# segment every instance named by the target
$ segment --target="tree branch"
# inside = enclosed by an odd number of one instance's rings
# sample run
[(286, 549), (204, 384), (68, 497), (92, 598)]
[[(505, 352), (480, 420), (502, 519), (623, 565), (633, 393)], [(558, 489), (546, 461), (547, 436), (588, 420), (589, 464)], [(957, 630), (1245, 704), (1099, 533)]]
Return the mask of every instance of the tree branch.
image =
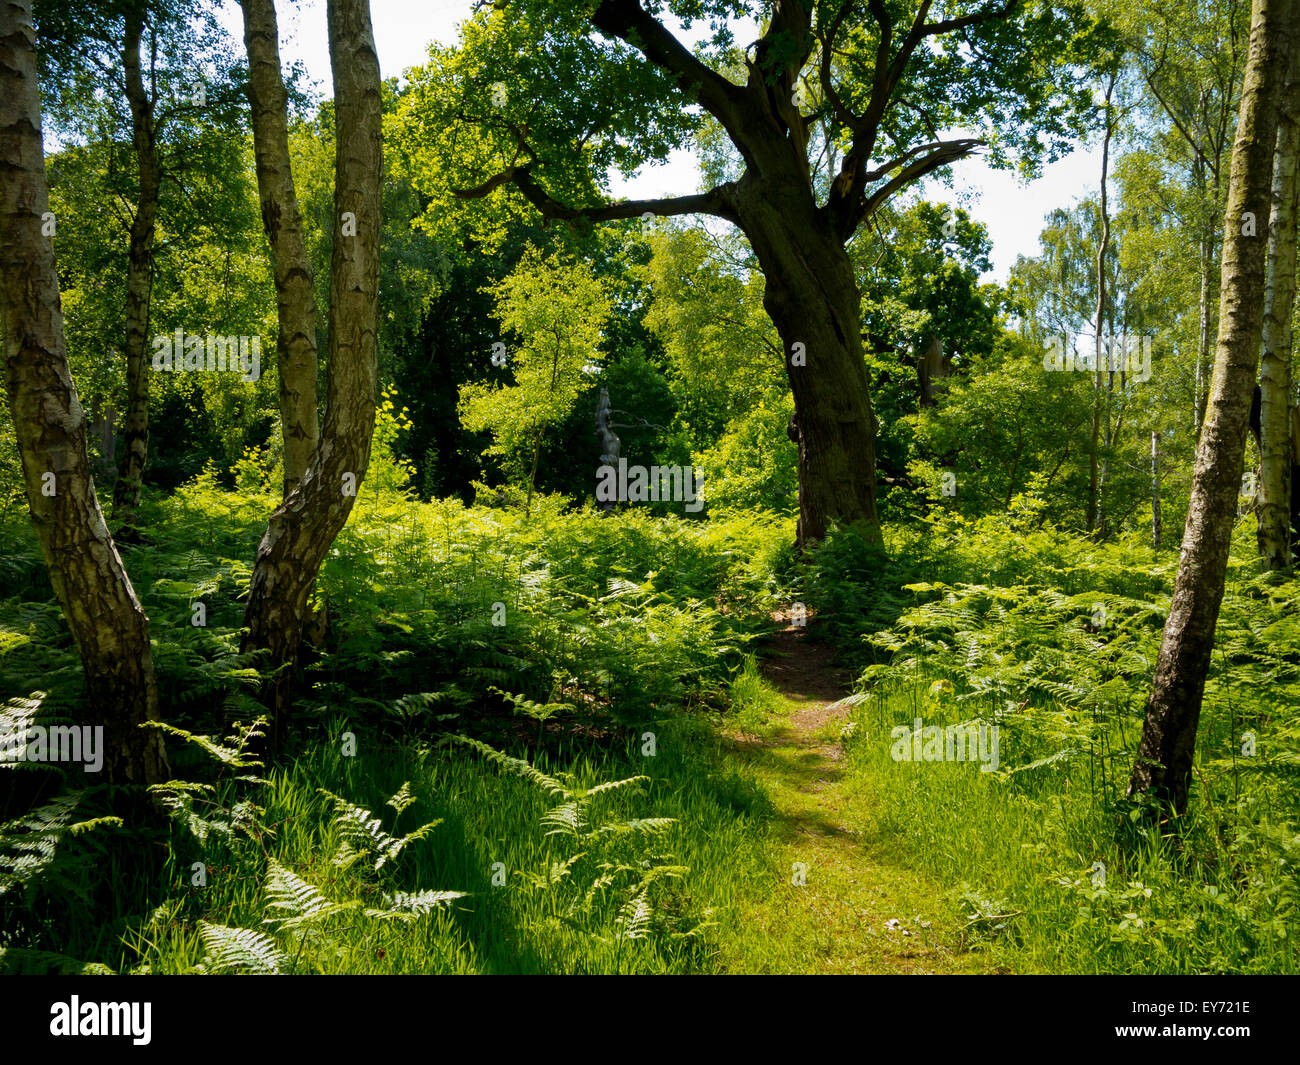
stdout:
[(850, 0), (844, 0), (825, 33), (820, 39), (821, 53), (819, 69), (819, 78), (824, 95), (830, 104), (835, 119), (847, 128), (854, 129), (859, 120), (843, 102), (833, 84), (832, 67), (834, 42), (850, 9)]
[(967, 151), (976, 146), (983, 145), (983, 141), (971, 138), (946, 142), (937, 140), (933, 142), (919, 145), (886, 162), (879, 167), (864, 174), (864, 181), (870, 182), (879, 180), (889, 173), (918, 155), (929, 150), (937, 150), (951, 147), (955, 145), (963, 145)]
[(1211, 165), (1197, 140), (1188, 130), (1162, 95), (1156, 86), (1154, 71), (1145, 77), (1146, 83), (1157, 100), (1195, 155), (1201, 159), (1207, 165)]
[(923, 36), (931, 36), (1006, 17), (1019, 4), (1020, 0), (1008, 0), (999, 8), (989, 8), (963, 16), (921, 26)]
[[(757, 43), (755, 61), (746, 60), (748, 71), (747, 88), (751, 96), (762, 101), (772, 118), (786, 127), (794, 135), (802, 150), (806, 151), (808, 136), (807, 122), (792, 98), (792, 89), (812, 50), (812, 13), (810, 0), (775, 0), (768, 30)], [(779, 70), (766, 70), (768, 57), (778, 46), (778, 36), (788, 36), (796, 47)]]
[(739, 223), (732, 201), (735, 186), (733, 182), (720, 185), (706, 192), (688, 196), (641, 200), (629, 200), (583, 207), (571, 207), (556, 200), (532, 177), (531, 164), (511, 167), (470, 189), (452, 191), (459, 199), (481, 199), (506, 184), (514, 184), (529, 202), (549, 221), (555, 219), (571, 221), (583, 218), (592, 221), (608, 221), (638, 217), (643, 215), (672, 216), (691, 214), (707, 214)]
[(603, 0), (590, 17), (593, 26), (607, 36), (617, 38), (637, 49), (650, 61), (673, 76), (683, 90), (696, 92), (700, 104), (732, 133), (740, 124), (738, 120), (743, 98), (742, 89), (701, 62), (656, 19), (643, 9), (638, 0)]
[(873, 215), (883, 202), (900, 189), (914, 182), (929, 173), (974, 152), (976, 148), (985, 144), (982, 140), (966, 138), (942, 143), (940, 148), (925, 158), (912, 163), (869, 197), (863, 200), (853, 219), (853, 230), (864, 220)]
[(922, 0), (910, 28), (892, 58), (890, 54), (894, 25), (884, 0), (868, 0), (867, 6), (879, 29), (879, 39), (871, 94), (864, 115), (851, 126), (854, 136), (852, 148), (844, 157), (840, 173), (834, 182), (825, 208), (837, 230), (847, 240), (864, 217), (868, 216), (896, 189), (972, 150), (980, 141), (950, 141), (932, 155), (909, 167), (882, 189), (864, 199), (866, 186), (906, 160), (935, 145), (924, 145), (908, 152), (875, 171), (865, 171), (866, 164), (875, 148), (881, 120), (915, 50), (925, 38), (963, 29), (980, 23), (1007, 18), (1021, 0), (1006, 0), (999, 6), (990, 6), (968, 15), (934, 22), (926, 22), (933, 0)]

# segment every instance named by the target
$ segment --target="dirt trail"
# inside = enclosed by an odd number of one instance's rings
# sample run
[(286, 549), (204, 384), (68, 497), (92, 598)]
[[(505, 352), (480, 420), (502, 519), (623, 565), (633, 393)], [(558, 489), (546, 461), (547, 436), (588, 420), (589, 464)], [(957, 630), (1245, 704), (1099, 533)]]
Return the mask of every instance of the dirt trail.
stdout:
[[(834, 652), (826, 645), (810, 642), (806, 636), (806, 630), (789, 624), (783, 615), (777, 614), (773, 619), (785, 626), (775, 631), (763, 649), (762, 671), (767, 680), (782, 693), (794, 709), (787, 722), (792, 731), (810, 740), (832, 721), (845, 722), (848, 711), (840, 702), (852, 689), (853, 676), (850, 671), (836, 665)], [(840, 746), (811, 743), (833, 760), (838, 760), (843, 752)]]
[(785, 614), (775, 614), (778, 627), (759, 652), (763, 676), (781, 694), (785, 706), (755, 733), (731, 731), (726, 740), (737, 758), (756, 772), (776, 806), (770, 828), (784, 885), (744, 915), (766, 939), (764, 955), (782, 960), (766, 963), (776, 971), (810, 973), (946, 973), (983, 971), (978, 958), (959, 949), (959, 928), (945, 926), (945, 907), (938, 888), (921, 874), (890, 860), (884, 841), (872, 839), (865, 798), (847, 773), (839, 734), (849, 714), (842, 700), (852, 689), (852, 673), (837, 666), (830, 648), (807, 640), (806, 629), (790, 625)]

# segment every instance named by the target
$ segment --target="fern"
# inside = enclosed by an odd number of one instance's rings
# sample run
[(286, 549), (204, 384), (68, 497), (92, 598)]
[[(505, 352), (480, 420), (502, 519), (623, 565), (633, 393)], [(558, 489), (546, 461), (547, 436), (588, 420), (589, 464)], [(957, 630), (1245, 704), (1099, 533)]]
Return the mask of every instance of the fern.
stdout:
[(466, 892), (426, 890), (412, 893), (398, 892), (391, 896), (384, 896), (385, 909), (365, 909), (365, 916), (383, 919), (394, 918), (412, 920), (440, 909), (446, 908), (457, 899), (468, 897)]
[(194, 734), (184, 729), (159, 721), (144, 721), (141, 726), (155, 728), (172, 737), (181, 739), (196, 746), (224, 765), (237, 769), (260, 768), (262, 763), (248, 755), (246, 748), (253, 739), (264, 735), (261, 728), (268, 722), (263, 718), (251, 725), (244, 727), (228, 740), (237, 743), (232, 747), (216, 743), (208, 736)]
[(578, 801), (571, 801), (553, 808), (541, 816), (541, 824), (549, 829), (545, 835), (565, 835), (577, 838), (581, 836), (585, 827), (585, 820), (584, 816), (585, 804)]
[[(19, 759), (17, 749), (24, 742), (42, 704), (47, 697), (47, 692), (37, 690), (28, 697), (13, 697), (0, 707), (0, 768), (22, 767), (30, 764)], [(0, 647), (0, 655), (6, 648)]]
[[(308, 946), (329, 948), (328, 919), (338, 914), (361, 912), (367, 919), (413, 921), (449, 906), (466, 892), (429, 890), (413, 892), (398, 891), (383, 897), (383, 907), (366, 907), (360, 898), (332, 902), (321, 889), (275, 859), (269, 860), (265, 882), (262, 923), (270, 932), (200, 922), (200, 930), (207, 954), (204, 971), (276, 974), (301, 969), (300, 962), (309, 966), (314, 958)], [(339, 852), (349, 854), (348, 863), (379, 854), (376, 871), (414, 839), (421, 838), (439, 822), (431, 822), (400, 839), (387, 835), (368, 811), (324, 791), (335, 805), (335, 823), (352, 838)], [(406, 782), (388, 802), (401, 812), (415, 801)], [(287, 935), (296, 947), (292, 961), (276, 940), (275, 935)]]
[(650, 835), (661, 835), (678, 822), (676, 818), (669, 818), (659, 817), (634, 819), (622, 822), (613, 822), (602, 825), (597, 831), (604, 834), (615, 833), (626, 833)]
[(477, 751), (490, 761), (506, 771), (528, 780), (540, 788), (550, 796), (567, 800), (573, 797), (572, 792), (562, 783), (538, 770), (525, 760), (511, 757), (478, 740), (458, 735), (453, 735), (448, 738), (454, 742), (460, 743)]
[(290, 963), (288, 958), (279, 948), (271, 936), (254, 930), (213, 924), (201, 920), (198, 927), (208, 955), (207, 969), (220, 973), (232, 972), (271, 975), (286, 972)]
[(625, 819), (595, 816), (596, 804), (626, 794), (640, 794), (651, 778), (641, 775), (601, 782), (585, 789), (568, 787), (521, 759), (509, 757), (479, 741), (457, 736), (451, 738), (481, 752), (494, 764), (530, 782), (552, 798), (562, 800), (539, 816), (544, 839), (554, 839), (572, 848), (566, 856), (545, 860), (538, 870), (519, 870), (519, 875), (534, 891), (561, 892), (561, 919), (576, 930), (601, 938), (601, 907), (621, 881), (624, 903), (613, 915), (616, 940), (648, 939), (652, 931), (672, 937), (696, 936), (707, 923), (662, 911), (657, 907), (656, 896), (662, 894), (661, 881), (683, 878), (690, 870), (644, 850), (647, 840), (665, 835), (677, 822), (675, 818), (653, 817)]
[[(265, 811), (260, 805), (247, 798), (227, 804), (222, 798), (229, 792), (212, 784), (193, 781), (173, 780), (147, 789), (180, 826), (202, 845), (213, 835), (230, 843), (238, 836), (256, 840), (261, 832), (260, 820)], [(234, 723), (232, 732), (221, 745), (208, 737), (160, 722), (146, 723), (190, 744), (214, 759), (222, 769), (249, 770), (260, 768), (263, 764), (249, 753), (249, 747), (264, 735), (268, 719), (260, 715), (250, 724)], [(266, 784), (265, 779), (252, 771), (235, 774), (232, 780), (248, 784)]]
[(404, 782), (398, 792), (388, 799), (385, 804), (393, 808), (399, 816), (406, 809), (416, 801), (410, 790), (409, 782)]
[(645, 939), (649, 930), (654, 911), (647, 898), (647, 891), (643, 888), (624, 905), (614, 923), (622, 926), (616, 937), (627, 940)]
[(49, 873), (62, 840), (68, 835), (78, 835), (108, 826), (122, 827), (123, 823), (119, 817), (101, 817), (73, 823), (73, 816), (84, 792), (76, 791), (64, 794), (16, 819), (0, 824), (0, 897), (19, 887), (30, 889)]
[[(436, 819), (399, 838), (386, 832), (380, 820), (363, 807), (353, 804), (325, 789), (318, 789), (319, 793), (326, 796), (334, 805), (334, 823), (342, 837), (342, 843), (333, 860), (336, 866), (346, 869), (361, 861), (376, 875), (389, 863), (395, 861), (406, 847), (428, 835), (443, 819)], [(396, 806), (399, 814), (415, 800), (410, 795), (408, 781), (386, 804)]]
[(314, 886), (272, 858), (269, 864), (265, 891), (267, 899), (264, 909), (277, 912), (263, 919), (263, 923), (282, 931), (295, 929), (307, 924), (319, 922), (334, 914), (359, 908), (360, 902), (332, 903)]

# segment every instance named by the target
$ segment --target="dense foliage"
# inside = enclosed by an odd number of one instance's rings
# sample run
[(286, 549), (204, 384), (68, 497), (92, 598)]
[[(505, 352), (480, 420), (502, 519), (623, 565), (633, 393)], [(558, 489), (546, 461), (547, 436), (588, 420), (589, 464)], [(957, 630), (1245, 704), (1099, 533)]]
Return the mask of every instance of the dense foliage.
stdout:
[[(369, 468), (312, 584), (299, 662), (289, 743), (268, 749), (274, 664), (247, 643), (249, 586), (284, 494), (276, 290), (236, 41), (180, 4), (146, 5), (146, 44), (177, 46), (151, 73), (162, 171), (148, 310), (149, 334), (261, 338), (261, 375), (153, 372), (143, 502), (117, 549), (146, 616), (171, 780), (124, 789), (53, 761), (0, 759), (0, 971), (31, 973), (679, 973), (815, 971), (832, 950), (771, 931), (793, 910), (788, 790), (839, 796), (798, 823), (798, 847), (833, 837), (850, 865), (889, 854), (930, 907), (910, 927), (953, 972), (1292, 973), (1300, 971), (1300, 587), (1293, 568), (1261, 564), (1253, 505), (1261, 449), (1248, 443), (1228, 570), (1196, 738), (1192, 808), (1174, 817), (1128, 786), (1175, 585), (1211, 377), (1232, 134), (1245, 59), (1220, 48), (1248, 32), (1243, 4), (1184, 16), (1167, 3), (1017, 4), (1015, 20), (958, 27), (960, 46), (928, 39), (899, 76), (878, 131), (897, 151), (970, 122), (996, 165), (1032, 171), (1105, 130), (1109, 173), (1045, 219), (1039, 251), (994, 280), (990, 231), (945, 189), (946, 165), (883, 191), (844, 239), (873, 414), (880, 525), (838, 524), (805, 545), (797, 522), (807, 481), (788, 341), (774, 323), (784, 281), (740, 226), (695, 212), (605, 211), (610, 178), (689, 147), (708, 186), (738, 184), (752, 162), (685, 81), (589, 21), (609, 5), (524, 0), (480, 9), (421, 66), (384, 83), (376, 418)], [(67, 348), (104, 513), (110, 515), (130, 388), (124, 351), (131, 232), (140, 182), (131, 115), (91, 74), (114, 70), (127, 8), (86, 2), (80, 26), (38, 3), (42, 88), (57, 105), (46, 163)], [(773, 4), (664, 3), (694, 34), (700, 67), (768, 87), (806, 133), (807, 185), (831, 204), (876, 96), (876, 67), (909, 3), (812, 4), (830, 37), (746, 50), (727, 23), (744, 14), (769, 27)], [(92, 722), (82, 656), (30, 517), (14, 415), (0, 409), (0, 738)], [(344, 112), (289, 79), (288, 136), (324, 354), (336, 240), (335, 158)], [(780, 753), (811, 695), (774, 683), (790, 665), (771, 644), (777, 623), (852, 673), (783, 778)], [(920, 754), (932, 728), (994, 736), (995, 760), (976, 767)], [(601, 463), (656, 485), (653, 494), (600, 498)], [(802, 47), (809, 67), (786, 105), (780, 71)], [(863, 920), (855, 947), (899, 931)], [(203, 101), (182, 77), (186, 63), (205, 68)]]

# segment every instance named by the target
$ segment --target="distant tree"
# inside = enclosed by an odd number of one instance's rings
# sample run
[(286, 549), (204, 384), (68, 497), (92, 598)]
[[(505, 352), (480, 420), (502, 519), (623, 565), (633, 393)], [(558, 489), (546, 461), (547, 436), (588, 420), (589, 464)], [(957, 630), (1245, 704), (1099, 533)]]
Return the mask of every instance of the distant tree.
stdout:
[(521, 345), (511, 353), (503, 340), (497, 356), (509, 360), (515, 383), (502, 386), (471, 384), (461, 390), (461, 421), (468, 430), (491, 432), (494, 441), (488, 452), (504, 458), (527, 485), (526, 514), (530, 511), (540, 453), (547, 432), (565, 420), (586, 384), (588, 368), (595, 368), (602, 356), (600, 349), (601, 330), (612, 309), (604, 286), (584, 264), (558, 253), (545, 258), (537, 248), (529, 248), (511, 274), (492, 288), (502, 328), (518, 337)]
[[(801, 541), (818, 541), (832, 522), (858, 526), (878, 540), (874, 417), (859, 330), (860, 296), (847, 246), (892, 195), (987, 145), (999, 164), (1028, 163), (1061, 150), (1076, 128), (1087, 95), (1079, 90), (1079, 60), (1093, 48), (1095, 24), (1080, 7), (1014, 0), (957, 10), (928, 0), (781, 0), (678, 0), (646, 6), (637, 0), (501, 0), (465, 24), (462, 48), (440, 53), (414, 77), (404, 120), (408, 138), (422, 137), (431, 213), (445, 210), (448, 181), (467, 202), (511, 189), (513, 210), (530, 205), (547, 219), (605, 221), (643, 216), (714, 215), (744, 231), (766, 279), (765, 308), (781, 336), (782, 359), (797, 410), (791, 430), (799, 446)], [(632, 171), (712, 124), (722, 131), (740, 161), (738, 171), (696, 195), (610, 203), (601, 195), (608, 167)], [(692, 52), (657, 15), (709, 20), (715, 32), (705, 47)], [(728, 23), (743, 17), (764, 23), (759, 40), (739, 48)], [(974, 136), (939, 137), (939, 129), (979, 128)], [(835, 171), (827, 182), (815, 178), (824, 166)]]
[(873, 392), (873, 406), (882, 419), (877, 449), (879, 467), (886, 483), (902, 481), (912, 454), (911, 415), (941, 403), (945, 388), (971, 372), (979, 359), (991, 353), (1000, 333), (999, 314), (1006, 300), (1001, 285), (980, 283), (981, 274), (991, 269), (991, 247), (986, 228), (952, 205), (921, 200), (886, 207), (850, 249), (862, 293), (862, 325), (867, 369)]
[(149, 334), (160, 207), (165, 182), (182, 183), (187, 173), (222, 170), (227, 160), (214, 161), (212, 152), (235, 140), (240, 127), (229, 51), (209, 0), (39, 0), (36, 10), (43, 67), (54, 94), (55, 126), (62, 132), (83, 137), (124, 134), (131, 146), (129, 172), (133, 186), (128, 215), (123, 352), (126, 366), (126, 409), (123, 424), (124, 445), (113, 495), (113, 520), (132, 535), (148, 456), (150, 393)]
[(764, 279), (744, 242), (733, 235), (716, 236), (702, 229), (663, 223), (648, 238), (652, 256), (638, 272), (649, 285), (651, 295), (646, 317), (647, 326), (663, 345), (670, 385), (677, 402), (677, 426), (696, 450), (713, 446), (731, 425), (766, 399), (776, 407), (778, 392), (788, 393), (781, 365), (780, 338), (763, 309)]
[(1196, 257), (1181, 255), (1178, 264), (1194, 271), (1196, 319), (1193, 396), (1194, 426), (1198, 435), (1205, 411), (1218, 298), (1221, 221), (1228, 184), (1228, 169), (1246, 54), (1242, 44), (1249, 34), (1250, 5), (1239, 0), (1214, 3), (1172, 4), (1164, 0), (1097, 0), (1097, 6), (1122, 33), (1123, 49), (1138, 60), (1127, 65), (1126, 76), (1136, 76), (1142, 91), (1133, 97), (1140, 110), (1143, 149), (1160, 162), (1163, 206), (1173, 209), (1181, 231), (1182, 248), (1195, 247)]
[(943, 501), (971, 517), (1004, 510), (1035, 482), (1048, 501), (1043, 514), (1056, 524), (1082, 526), (1084, 515), (1076, 501), (1086, 496), (1087, 485), (1079, 458), (1088, 450), (1089, 401), (1085, 393), (1085, 374), (1052, 373), (1043, 368), (1041, 349), (1009, 332), (1000, 337), (990, 355), (973, 355), (964, 373), (952, 377), (941, 402), (903, 420), (914, 426), (917, 457), (909, 469), (915, 479), (926, 482), (934, 496), (939, 497), (944, 472), (953, 474), (955, 494)]

